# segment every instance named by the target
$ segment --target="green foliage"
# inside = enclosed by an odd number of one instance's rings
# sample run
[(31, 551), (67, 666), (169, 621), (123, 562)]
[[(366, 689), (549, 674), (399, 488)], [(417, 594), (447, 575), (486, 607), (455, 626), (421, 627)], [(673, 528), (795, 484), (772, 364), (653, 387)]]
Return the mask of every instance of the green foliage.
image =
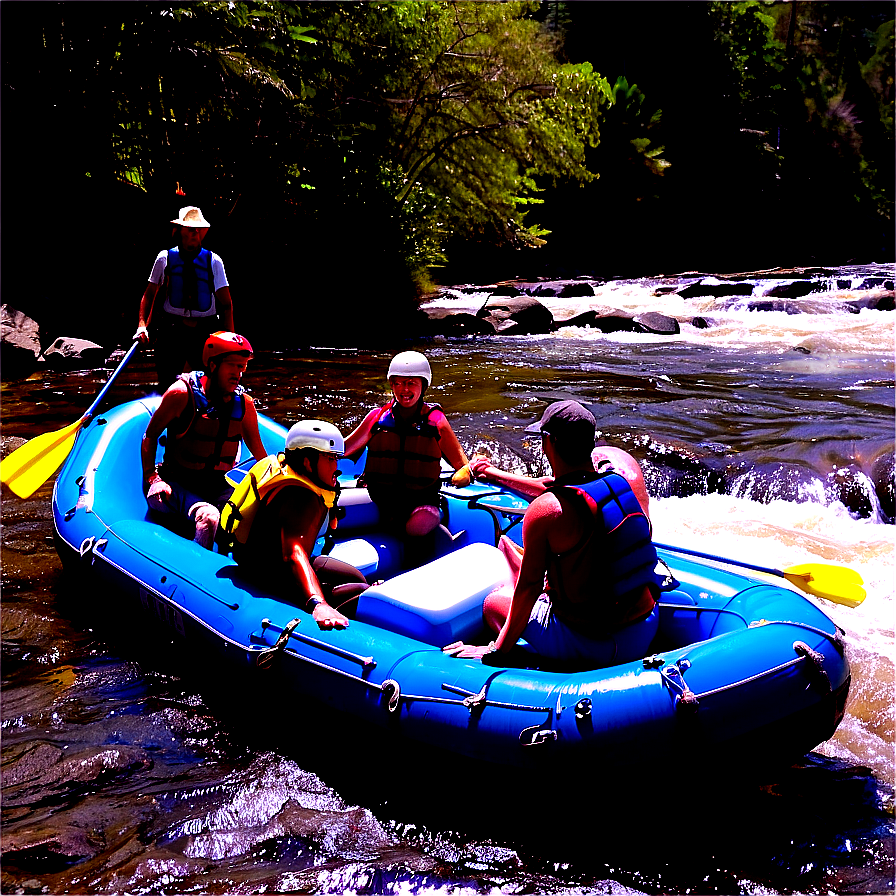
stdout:
[[(883, 221), (893, 219), (894, 37), (892, 10), (887, 4), (748, 1), (696, 4), (423, 1), (285, 2), (206, 0), (196, 3), (0, 4), (4, 24), (3, 89), (5, 123), (23, 139), (6, 142), (5, 163), (51, 202), (62, 184), (89, 202), (103, 184), (114, 184), (169, 214), (177, 203), (199, 202), (218, 221), (234, 214), (232, 233), (246, 233), (262, 219), (287, 252), (299, 246), (314, 260), (333, 246), (381, 276), (423, 282), (456, 246), (527, 248), (558, 244), (566, 252), (569, 228), (578, 232), (583, 254), (613, 238), (612, 227), (642, 234), (654, 227), (653, 249), (663, 241), (661, 211), (678, 213), (688, 203), (699, 225), (700, 205), (739, 188), (749, 204), (753, 196), (791, 208), (828, 192)], [(602, 231), (589, 231), (582, 208), (599, 208)], [(669, 33), (678, 25), (676, 53), (667, 56)]]
[(662, 176), (671, 163), (660, 156), (665, 150), (665, 146), (651, 146), (652, 141), (647, 133), (661, 124), (662, 112), (658, 109), (652, 111), (645, 104), (645, 96), (637, 85), (630, 85), (625, 77), (620, 76), (612, 88), (613, 104), (607, 115), (606, 131), (615, 137), (621, 148), (624, 140), (634, 151), (626, 149), (624, 153), (629, 164), (642, 165), (652, 174)]
[[(585, 148), (597, 143), (600, 109), (610, 98), (608, 83), (588, 65), (560, 66), (554, 58), (555, 40), (530, 17), (537, 3), (376, 2), (360, 4), (320, 4), (309, 6), (309, 15), (320, 38), (321, 54), (303, 72), (315, 71), (316, 99), (311, 130), (316, 146), (306, 148), (320, 177), (352, 205), (373, 193), (400, 233), (405, 263), (416, 274), (444, 260), (443, 240), (457, 234), (516, 245), (538, 245), (545, 233), (523, 220), (537, 190), (532, 172), (547, 178), (589, 180), (594, 176), (585, 163)], [(351, 145), (350, 171), (340, 172), (328, 147), (334, 140)]]
[(768, 0), (748, 0), (744, 2), (713, 2), (710, 9), (716, 36), (731, 63), (731, 79), (743, 133), (759, 137), (757, 148), (775, 154), (777, 176), (796, 176), (797, 156), (834, 153), (829, 163), (840, 169), (840, 177), (854, 181), (856, 201), (872, 201), (881, 217), (892, 220), (893, 98), (893, 19), (876, 23), (886, 13), (883, 4), (773, 3)]

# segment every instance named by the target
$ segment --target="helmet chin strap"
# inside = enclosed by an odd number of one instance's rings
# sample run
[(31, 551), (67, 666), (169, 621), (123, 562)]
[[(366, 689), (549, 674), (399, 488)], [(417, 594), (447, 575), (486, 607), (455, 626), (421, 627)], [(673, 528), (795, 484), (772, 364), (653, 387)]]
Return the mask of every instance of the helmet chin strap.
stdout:
[[(297, 471), (301, 475), (306, 476), (314, 484), (323, 489), (336, 492), (337, 496), (340, 492), (341, 488), (337, 478), (336, 484), (326, 483), (318, 476), (317, 469), (317, 461), (312, 465), (307, 457), (304, 457), (302, 465), (303, 469)], [(318, 459), (323, 452), (317, 452)], [(308, 468), (313, 466), (313, 470)]]

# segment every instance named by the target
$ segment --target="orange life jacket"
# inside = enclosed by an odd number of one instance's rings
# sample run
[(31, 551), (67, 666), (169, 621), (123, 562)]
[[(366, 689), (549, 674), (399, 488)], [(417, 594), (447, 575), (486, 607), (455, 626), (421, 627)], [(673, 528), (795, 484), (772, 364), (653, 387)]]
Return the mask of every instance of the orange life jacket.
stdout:
[(218, 473), (222, 475), (234, 467), (242, 438), (242, 423), (246, 409), (245, 389), (240, 385), (231, 396), (224, 396), (212, 406), (201, 384), (202, 371), (193, 371), (177, 377), (187, 385), (189, 397), (187, 408), (168, 428), (164, 459), (166, 474), (176, 479), (182, 471), (187, 479), (203, 475)]

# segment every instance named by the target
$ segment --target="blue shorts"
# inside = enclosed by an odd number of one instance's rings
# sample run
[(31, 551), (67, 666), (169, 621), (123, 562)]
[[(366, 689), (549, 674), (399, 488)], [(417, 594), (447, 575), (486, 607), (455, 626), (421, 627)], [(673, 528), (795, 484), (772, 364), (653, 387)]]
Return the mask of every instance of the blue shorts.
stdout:
[(550, 598), (544, 593), (536, 602), (522, 636), (534, 652), (547, 658), (576, 662), (587, 663), (596, 667), (604, 667), (639, 659), (647, 655), (658, 628), (659, 610), (656, 606), (647, 617), (620, 629), (601, 639), (591, 638), (574, 630), (556, 617), (552, 610)]

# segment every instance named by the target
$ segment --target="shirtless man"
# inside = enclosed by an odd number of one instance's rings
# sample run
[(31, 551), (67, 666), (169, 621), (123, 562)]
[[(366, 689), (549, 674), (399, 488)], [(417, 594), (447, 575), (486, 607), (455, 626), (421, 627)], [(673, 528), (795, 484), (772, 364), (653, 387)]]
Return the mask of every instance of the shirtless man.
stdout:
[(543, 449), (555, 475), (553, 483), (528, 479), (539, 492), (523, 518), (523, 551), (505, 537), (501, 544), (517, 578), (512, 594), (502, 588), (485, 597), (483, 618), (498, 637), (486, 647), (456, 643), (443, 648), (449, 654), (469, 659), (508, 652), (522, 636), (534, 651), (543, 657), (595, 666), (607, 665), (644, 655), (657, 630), (656, 600), (662, 580), (654, 573), (658, 557), (651, 541), (649, 522), (627, 479), (614, 471), (595, 472), (591, 455), (596, 427), (593, 416), (578, 402), (569, 401), (552, 403), (532, 429), (541, 433)]

